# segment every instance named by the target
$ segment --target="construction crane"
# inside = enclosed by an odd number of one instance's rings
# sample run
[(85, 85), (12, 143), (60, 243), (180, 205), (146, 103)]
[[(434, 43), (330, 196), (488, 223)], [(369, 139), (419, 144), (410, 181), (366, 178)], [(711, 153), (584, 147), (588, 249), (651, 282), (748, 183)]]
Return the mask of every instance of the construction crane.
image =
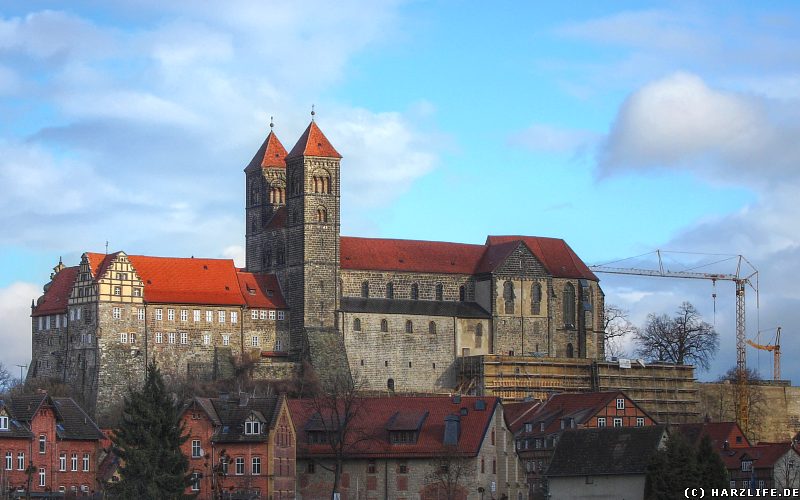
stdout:
[(773, 345), (762, 345), (755, 343), (749, 339), (747, 341), (748, 344), (757, 349), (773, 352), (773, 380), (777, 381), (781, 379), (780, 360), (780, 343), (781, 327), (777, 327), (775, 341)]
[[(756, 298), (758, 303), (758, 272), (752, 264), (742, 255), (733, 255), (707, 254), (691, 252), (672, 252), (657, 250), (656, 251), (602, 265), (588, 266), (592, 271), (601, 273), (658, 277), (711, 280), (714, 285), (718, 281), (730, 281), (735, 283), (736, 303), (736, 338), (737, 368), (736, 372), (737, 420), (742, 429), (748, 430), (747, 374), (745, 342), (746, 338), (745, 309), (745, 290), (748, 285), (756, 292)], [(675, 271), (667, 269), (664, 263), (663, 256), (672, 254), (724, 257), (716, 261), (686, 269)], [(626, 260), (637, 259), (656, 254), (659, 269), (628, 268), (608, 266)], [(714, 273), (698, 272), (697, 269), (725, 262), (735, 260), (736, 264), (736, 269), (734, 273)]]

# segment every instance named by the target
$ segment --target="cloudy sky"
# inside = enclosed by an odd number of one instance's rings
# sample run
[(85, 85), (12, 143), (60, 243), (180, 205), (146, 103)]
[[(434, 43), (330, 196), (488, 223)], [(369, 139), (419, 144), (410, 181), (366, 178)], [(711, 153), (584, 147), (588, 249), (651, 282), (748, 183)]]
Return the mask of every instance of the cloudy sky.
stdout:
[[(783, 326), (784, 376), (800, 381), (800, 369), (787, 361), (800, 354), (795, 328), (800, 315), (800, 294), (791, 275), (800, 262), (800, 141), (800, 10), (794, 2), (616, 2), (587, 2), (553, 6), (528, 2), (467, 2), (383, 1), (296, 2), (228, 1), (0, 2), (0, 314), (1, 362), (10, 367), (28, 362), (30, 350), (29, 306), (60, 256), (73, 266), (83, 251), (121, 250), (138, 254), (243, 258), (243, 169), (265, 136), (272, 115), (279, 138), (290, 149), (306, 125), (313, 102), (319, 124), (343, 156), (342, 234), (482, 243), (488, 234), (524, 234), (564, 238), (588, 264), (600, 264), (660, 249), (743, 255), (759, 270), (760, 308), (748, 289), (748, 336), (767, 343), (775, 326)], [(734, 292), (730, 283), (601, 276), (608, 301), (628, 309), (637, 324), (650, 312), (671, 313), (684, 300), (692, 301), (721, 334), (721, 349), (710, 371), (697, 375), (711, 380), (735, 363)], [(670, 255), (669, 269), (682, 270), (724, 258)], [(749, 349), (748, 364), (771, 377), (771, 356)], [(735, 260), (713, 265), (715, 271), (735, 272)], [(649, 265), (641, 259), (620, 265)]]

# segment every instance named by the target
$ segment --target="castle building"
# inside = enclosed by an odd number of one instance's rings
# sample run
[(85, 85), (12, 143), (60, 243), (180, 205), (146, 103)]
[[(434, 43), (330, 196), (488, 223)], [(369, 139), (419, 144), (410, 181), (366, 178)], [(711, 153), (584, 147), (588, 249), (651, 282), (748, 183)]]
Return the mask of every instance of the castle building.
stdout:
[(489, 236), (483, 244), (469, 244), (340, 236), (340, 155), (313, 120), (288, 154), (272, 130), (245, 169), (246, 269), (237, 269), (231, 260), (135, 256), (120, 252), (109, 254), (84, 253), (78, 267), (57, 266), (43, 296), (32, 306), (33, 356), (29, 377), (56, 377), (83, 389), (89, 406), (115, 400), (132, 380), (143, 380), (146, 361), (153, 360), (175, 376), (224, 376), (232, 356), (254, 355), (272, 367), (271, 375), (301, 359), (309, 359), (320, 374), (346, 369), (363, 377), (370, 388), (392, 392), (449, 392), (455, 388), (461, 358), (495, 354), (547, 358), (603, 358), (603, 294), (597, 278), (563, 240), (528, 236)]

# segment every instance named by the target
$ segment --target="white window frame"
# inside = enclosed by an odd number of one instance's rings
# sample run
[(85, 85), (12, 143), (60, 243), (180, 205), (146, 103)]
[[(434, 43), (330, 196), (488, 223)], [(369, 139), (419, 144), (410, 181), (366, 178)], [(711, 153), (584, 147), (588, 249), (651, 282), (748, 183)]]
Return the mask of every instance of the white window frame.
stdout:
[(269, 310), (269, 320), (273, 321), (276, 320), (276, 311), (274, 310)]
[(193, 321), (196, 322), (200, 322), (201, 320), (201, 311), (199, 310), (193, 310)]
[(257, 456), (256, 457), (252, 457), (251, 464), (251, 474), (254, 475), (260, 475), (261, 473), (261, 457)]
[(169, 332), (168, 335), (168, 343), (171, 344), (175, 344), (176, 337), (174, 332)]
[(46, 328), (48, 331), (51, 327), (51, 320), (49, 315), (45, 317)]
[(122, 287), (117, 285), (118, 286), (114, 286), (113, 291), (113, 295), (117, 296), (121, 296), (122, 294)]
[(268, 311), (266, 310), (260, 310), (259, 313), (259, 318), (262, 320), (266, 320), (268, 316)]
[(282, 341), (279, 339), (277, 339), (275, 343), (275, 351), (277, 352), (281, 352), (283, 351), (282, 346)]
[(201, 444), (200, 440), (192, 440), (191, 447), (192, 453), (191, 457), (194, 458), (200, 458), (202, 457), (201, 450)]
[(171, 308), (167, 309), (167, 315), (168, 321), (174, 321), (175, 319), (175, 310)]
[(244, 457), (236, 457), (235, 462), (235, 475), (244, 475), (244, 468), (245, 464), (244, 461)]
[(119, 333), (120, 337), (120, 343), (125, 344), (129, 343), (128, 342), (128, 333), (126, 332), (121, 332)]
[(624, 410), (625, 408), (625, 399), (623, 398), (617, 398), (616, 401), (616, 409), (619, 410)]
[(38, 318), (38, 330), (43, 330), (43, 318), (44, 317), (40, 316)]
[(9, 428), (9, 417), (7, 416), (0, 416), (0, 430), (8, 430)]
[(60, 315), (56, 315), (56, 319), (55, 324), (56, 329), (60, 328), (61, 327), (61, 323), (60, 319), (61, 317)]
[(277, 318), (280, 322), (281, 321), (285, 320), (285, 311), (279, 310), (277, 313)]
[(112, 318), (116, 320), (120, 320), (121, 318), (121, 307), (116, 307), (116, 306), (112, 308)]
[(228, 346), (230, 343), (230, 335), (224, 334), (222, 336), (223, 342), (223, 346)]
[(188, 333), (186, 332), (180, 332), (180, 342), (182, 345), (186, 345), (188, 342)]
[(206, 311), (206, 322), (209, 323), (213, 323), (213, 311)]
[(199, 472), (192, 472), (191, 479), (191, 491), (198, 492), (200, 491), (200, 485), (201, 481)]
[(135, 344), (136, 340), (136, 333), (132, 332), (129, 335), (129, 343), (131, 344)]
[(238, 312), (236, 311), (231, 311), (230, 314), (230, 323), (233, 324), (237, 324), (238, 322)]
[(617, 428), (618, 427), (623, 427), (623, 419), (620, 417), (617, 417), (613, 418), (613, 427)]
[[(256, 320), (259, 318), (259, 311), (255, 309), (254, 309), (252, 310), (251, 311), (251, 319)], [(41, 328), (41, 320), (40, 322), (40, 330)]]
[(163, 341), (163, 335), (161, 332), (157, 332), (156, 335), (156, 343), (161, 344)]
[(163, 310), (159, 308), (155, 309), (155, 319), (158, 321), (162, 321), (163, 317)]
[(46, 452), (46, 447), (47, 439), (45, 434), (41, 434), (40, 433), (38, 443), (39, 441), (39, 454), (45, 454)]
[(644, 417), (637, 417), (636, 420), (636, 427), (642, 427), (645, 425), (645, 421)]
[(84, 453), (83, 456), (83, 471), (86, 472), (90, 471), (90, 454), (88, 453)]
[(204, 334), (203, 337), (203, 345), (210, 345), (210, 334)]
[(17, 470), (25, 470), (25, 453), (23, 452), (18, 452), (17, 455)]
[(188, 310), (183, 310), (183, 308), (180, 312), (180, 321), (183, 322), (188, 322)]
[(741, 471), (744, 472), (750, 472), (752, 469), (752, 460), (743, 460), (741, 463)]
[(226, 321), (226, 312), (224, 311), (218, 311), (218, 321), (220, 324), (224, 324)]
[(143, 308), (138, 308), (137, 312), (137, 316), (139, 321), (144, 321), (145, 319), (145, 309)]
[(13, 452), (9, 451), (7, 451), (5, 457), (5, 470), (13, 470)]
[(261, 428), (261, 423), (257, 420), (251, 418), (251, 419), (246, 420), (245, 425), (245, 435), (256, 435), (260, 434)]
[(604, 417), (598, 417), (597, 420), (597, 427), (600, 428), (605, 428), (606, 426), (606, 418)]
[(59, 456), (59, 471), (63, 472), (67, 470), (67, 457), (65, 452), (61, 452)]
[(258, 347), (259, 345), (259, 338), (257, 335), (253, 335), (251, 339), (251, 346), (254, 347)]
[(42, 467), (41, 466), (38, 470), (39, 476), (39, 487), (45, 487), (46, 485), (46, 469)]
[(71, 471), (74, 472), (78, 471), (78, 454), (76, 453), (72, 453), (71, 456)]

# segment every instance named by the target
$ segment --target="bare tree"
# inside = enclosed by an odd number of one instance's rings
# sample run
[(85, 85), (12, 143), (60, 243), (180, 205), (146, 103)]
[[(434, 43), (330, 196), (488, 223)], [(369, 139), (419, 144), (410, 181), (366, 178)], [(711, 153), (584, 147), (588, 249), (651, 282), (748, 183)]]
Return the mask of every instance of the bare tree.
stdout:
[(672, 319), (666, 315), (649, 314), (644, 328), (638, 330), (635, 336), (637, 344), (637, 354), (653, 360), (671, 362), (677, 364), (693, 363), (707, 370), (719, 346), (719, 335), (709, 323), (704, 322), (695, 307), (690, 302), (683, 302)]
[(623, 345), (625, 340), (629, 337), (637, 333), (637, 328), (629, 319), (629, 312), (616, 305), (606, 304), (604, 308), (604, 315), (605, 351), (607, 356), (621, 357), (626, 355)]
[[(767, 410), (766, 399), (758, 383), (762, 379), (756, 370), (747, 367), (745, 374), (748, 382), (745, 386), (745, 409), (747, 417), (747, 425), (742, 430), (751, 442), (756, 442), (761, 438)], [(726, 373), (718, 378), (717, 382), (721, 385), (717, 396), (714, 400), (707, 403), (713, 419), (717, 421), (732, 421), (737, 419), (737, 382), (738, 368), (733, 366)]]
[(333, 466), (328, 466), (320, 462), (316, 462), (323, 468), (333, 473), (334, 479), (332, 490), (332, 497), (339, 493), (344, 462), (360, 443), (370, 438), (358, 422), (364, 410), (364, 401), (361, 393), (366, 384), (365, 379), (357, 372), (351, 373), (338, 371), (321, 378), (315, 395), (307, 400), (308, 409), (313, 413), (307, 429), (310, 434), (316, 434), (315, 440), (328, 446), (333, 457)]
[(4, 364), (0, 363), (0, 394), (6, 394), (15, 384), (15, 380), (7, 369)]
[(430, 494), (423, 496), (423, 500), (429, 500), (429, 498), (441, 498), (445, 500), (457, 500), (461, 498), (467, 498), (465, 494), (473, 483), (477, 470), (475, 457), (467, 457), (459, 453), (456, 446), (447, 446), (443, 454), (434, 459), (430, 470), (425, 476), (425, 482), (432, 486), (432, 491), (428, 490)]
[(787, 489), (795, 489), (800, 487), (800, 456), (793, 448), (789, 448), (785, 454), (775, 462), (773, 473), (775, 483), (774, 487), (780, 491)]

